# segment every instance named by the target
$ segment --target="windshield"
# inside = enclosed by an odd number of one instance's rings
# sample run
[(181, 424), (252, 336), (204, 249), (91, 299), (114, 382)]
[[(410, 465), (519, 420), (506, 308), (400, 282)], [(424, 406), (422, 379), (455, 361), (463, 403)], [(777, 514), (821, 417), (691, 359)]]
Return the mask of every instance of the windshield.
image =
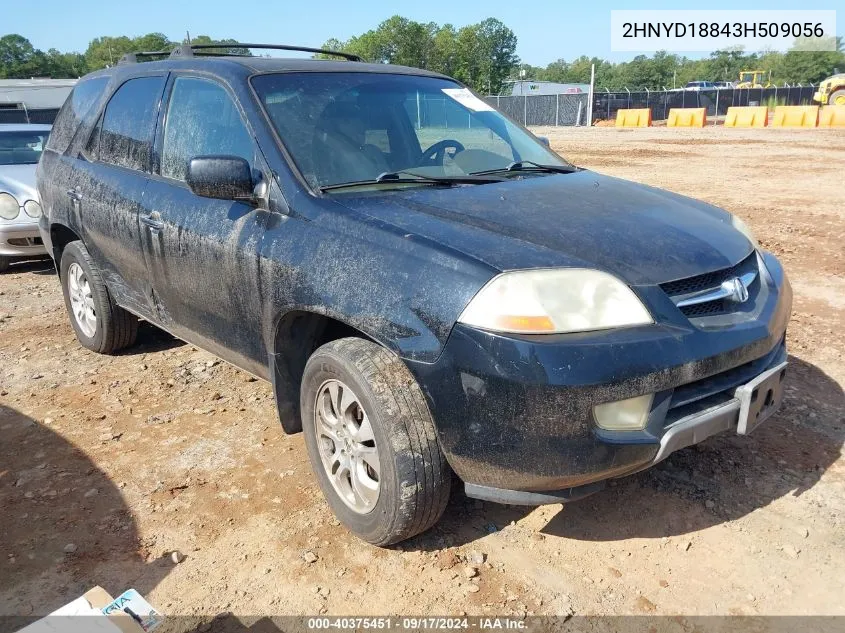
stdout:
[(420, 76), (378, 73), (308, 73), (269, 74), (254, 77), (252, 81), (273, 125), (296, 165), (312, 187), (319, 188), (350, 182), (370, 181), (385, 173), (438, 177), (458, 177), (489, 170), (504, 169), (518, 161), (559, 166), (569, 165), (532, 136), (469, 91), (451, 80)]
[(45, 131), (0, 131), (0, 165), (31, 164), (37, 164), (49, 133)]

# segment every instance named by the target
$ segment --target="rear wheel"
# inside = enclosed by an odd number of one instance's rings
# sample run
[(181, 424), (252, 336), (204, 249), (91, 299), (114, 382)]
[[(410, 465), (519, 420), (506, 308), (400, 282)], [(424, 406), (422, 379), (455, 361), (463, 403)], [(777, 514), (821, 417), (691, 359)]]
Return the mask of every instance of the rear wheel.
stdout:
[(379, 546), (400, 542), (426, 530), (439, 520), (448, 502), (451, 474), (437, 441), (434, 425), (421, 390), (407, 368), (399, 358), (374, 343), (358, 338), (345, 338), (324, 345), (314, 352), (305, 368), (301, 389), (302, 424), (309, 456), (320, 486), (330, 506), (339, 520), (362, 539)]
[(114, 303), (110, 296), (101, 276), (84, 245), (78, 240), (67, 245), (62, 254), (60, 268), (60, 275), (66, 308), (70, 318), (71, 324), (80, 343), (85, 347), (96, 352), (110, 354), (133, 344), (137, 336), (138, 318)]
[(6, 256), (0, 256), (0, 273), (6, 272), (9, 268), (11, 263), (11, 258)]
[(845, 89), (837, 90), (830, 95), (829, 102), (830, 105), (845, 105)]

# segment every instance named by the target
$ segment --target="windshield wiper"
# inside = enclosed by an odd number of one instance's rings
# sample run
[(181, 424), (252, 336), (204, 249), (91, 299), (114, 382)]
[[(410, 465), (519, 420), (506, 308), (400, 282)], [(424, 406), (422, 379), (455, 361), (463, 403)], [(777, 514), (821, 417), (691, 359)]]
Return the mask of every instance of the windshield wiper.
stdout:
[(512, 162), (506, 167), (485, 170), (474, 172), (470, 175), (484, 175), (508, 172), (524, 172), (528, 171), (535, 172), (558, 173), (575, 173), (579, 168), (569, 165), (549, 165), (537, 163), (532, 161), (523, 160)]
[(484, 177), (486, 174), (473, 174), (462, 176), (435, 177), (425, 176), (406, 171), (384, 172), (374, 179), (333, 184), (320, 187), (322, 192), (340, 189), (377, 185), (410, 184), (426, 184), (452, 186), (458, 184), (485, 184), (501, 182), (501, 178)]

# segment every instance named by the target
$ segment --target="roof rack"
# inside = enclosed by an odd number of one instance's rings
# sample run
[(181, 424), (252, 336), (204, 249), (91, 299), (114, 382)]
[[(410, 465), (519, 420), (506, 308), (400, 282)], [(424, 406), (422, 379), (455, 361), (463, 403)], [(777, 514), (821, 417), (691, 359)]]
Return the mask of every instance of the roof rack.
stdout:
[(359, 62), (363, 60), (357, 55), (344, 52), (325, 49), (278, 44), (231, 43), (218, 43), (216, 44), (197, 44), (176, 46), (170, 54), (170, 58), (180, 58), (205, 55), (210, 56), (244, 56), (234, 53), (201, 52), (208, 49), (235, 49), (239, 48), (250, 49), (262, 49), (296, 51), (337, 56), (342, 57), (350, 61)]
[(154, 57), (158, 56), (165, 57), (170, 55), (172, 51), (166, 50), (160, 51), (153, 51), (128, 53), (123, 55), (118, 62), (119, 65), (125, 64), (138, 63), (140, 57)]

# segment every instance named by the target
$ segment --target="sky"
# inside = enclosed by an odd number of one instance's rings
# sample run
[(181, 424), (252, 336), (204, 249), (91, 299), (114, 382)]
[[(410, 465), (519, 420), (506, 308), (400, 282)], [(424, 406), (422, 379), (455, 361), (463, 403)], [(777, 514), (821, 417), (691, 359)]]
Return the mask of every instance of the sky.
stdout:
[[(17, 33), (29, 39), (36, 48), (84, 52), (90, 40), (101, 35), (140, 35), (150, 32), (162, 32), (173, 40), (182, 40), (186, 32), (255, 43), (282, 43), (316, 47), (333, 37), (343, 40), (372, 28), (395, 13), (422, 22), (451, 23), (458, 28), (494, 16), (514, 31), (518, 39), (517, 53), (524, 63), (541, 66), (561, 58), (570, 60), (584, 54), (621, 62), (631, 58), (637, 53), (612, 53), (610, 49), (610, 10), (615, 9), (678, 9), (687, 8), (772, 10), (779, 9), (838, 9), (838, 33), (845, 33), (845, 2), (826, 0), (744, 0), (711, 0), (705, 4), (668, 1), (537, 0), (518, 2), (511, 0), (428, 0), (410, 3), (379, 0), (322, 0), (318, 3), (286, 0), (143, 0), (139, 2), (115, 0), (40, 0), (36, 3), (4, 0), (0, 18), (0, 34)], [(699, 58), (707, 53), (689, 54)]]

